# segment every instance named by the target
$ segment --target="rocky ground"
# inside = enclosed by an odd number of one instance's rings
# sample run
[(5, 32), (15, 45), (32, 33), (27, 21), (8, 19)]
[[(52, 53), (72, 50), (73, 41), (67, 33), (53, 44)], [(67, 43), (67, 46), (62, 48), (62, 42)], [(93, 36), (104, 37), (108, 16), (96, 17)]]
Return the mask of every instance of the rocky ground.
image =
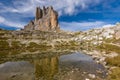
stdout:
[(112, 27), (103, 28), (99, 29), (95, 29), (81, 33), (78, 34), (76, 38), (73, 38), (73, 40), (81, 42), (84, 42), (80, 44), (84, 45), (86, 48), (87, 49), (82, 51), (85, 52), (87, 54), (92, 56), (93, 58), (94, 59), (95, 59), (97, 63), (101, 63), (107, 68), (109, 72), (108, 71), (108, 76), (107, 80), (118, 80), (120, 79), (119, 74), (120, 76), (120, 64), (119, 66), (120, 62), (120, 24), (116, 24), (116, 26)]
[(62, 31), (58, 33), (57, 32), (53, 32), (35, 31), (23, 31), (25, 30), (17, 31), (12, 31), (0, 30), (0, 53), (2, 53), (2, 55), (11, 54), (15, 53), (16, 54), (30, 53), (30, 52), (35, 53), (38, 51), (44, 52), (45, 51), (68, 51), (72, 50), (77, 51), (81, 50), (87, 54), (92, 56), (96, 61), (96, 62), (101, 63), (107, 67), (110, 72), (109, 73), (108, 80), (119, 80), (120, 78), (118, 75), (120, 74), (120, 59), (119, 61), (120, 55), (120, 24), (116, 24), (116, 26), (112, 27), (103, 28), (99, 29), (95, 29), (87, 31), (81, 32), (66, 32)]

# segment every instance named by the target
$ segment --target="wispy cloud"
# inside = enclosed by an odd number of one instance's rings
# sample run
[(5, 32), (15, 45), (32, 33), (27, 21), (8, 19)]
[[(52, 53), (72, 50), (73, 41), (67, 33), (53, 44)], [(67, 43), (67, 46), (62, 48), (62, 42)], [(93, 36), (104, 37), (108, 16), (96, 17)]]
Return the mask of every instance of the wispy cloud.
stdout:
[(5, 20), (1, 15), (0, 18), (0, 23), (3, 23)]
[(101, 26), (104, 28), (110, 27), (114, 27), (116, 25), (110, 24), (108, 24), (106, 25)]
[[(70, 15), (78, 14), (76, 13), (78, 12), (87, 8), (89, 8), (87, 7), (95, 4), (96, 4), (100, 2), (100, 0), (11, 0), (11, 5), (6, 5), (2, 3), (0, 3), (1, 7), (0, 8), (0, 14), (4, 16), (0, 17), (0, 22), (4, 22), (3, 21), (5, 22), (1, 24), (3, 24), (14, 27), (23, 27), (23, 24), (20, 24), (25, 22), (20, 22), (20, 18), (21, 19), (29, 17), (34, 17), (35, 11), (36, 6), (50, 6), (52, 5), (55, 9), (56, 10), (58, 11), (60, 15), (65, 15), (63, 14)], [(9, 16), (6, 14), (10, 13)], [(4, 21), (5, 20), (7, 21)]]
[[(57, 10), (59, 13), (60, 17), (64, 15), (65, 16), (71, 15), (75, 15), (81, 12), (86, 11), (84, 12), (98, 13), (102, 13), (106, 11), (111, 11), (109, 10), (113, 9), (111, 10), (119, 13), (120, 9), (119, 5), (119, 1), (115, 6), (117, 7), (112, 8), (112, 5), (109, 5), (113, 2), (115, 2), (115, 0), (111, 0), (107, 1), (103, 0), (6, 0), (9, 1), (5, 3), (9, 3), (10, 1), (10, 4), (5, 5), (7, 4), (2, 3), (2, 1), (0, 1), (0, 26), (1, 24), (13, 27), (19, 27), (23, 28), (25, 24), (29, 23), (27, 22), (23, 22), (30, 17), (34, 17), (35, 13), (35, 10), (36, 6), (41, 6), (39, 7), (46, 6), (50, 6), (52, 5), (56, 11)], [(85, 22), (77, 22), (73, 21), (75, 22), (60, 22), (60, 24), (62, 28), (62, 29), (69, 30), (85, 30), (93, 28), (100, 27), (104, 25), (109, 24), (103, 21), (99, 21)], [(109, 15), (107, 14), (108, 15), (103, 14), (103, 16), (110, 16), (110, 14)], [(96, 6), (100, 5), (99, 6), (101, 7), (94, 7)], [(112, 14), (111, 14), (111, 15), (116, 16)], [(111, 2), (110, 3), (110, 4), (107, 3)], [(91, 7), (93, 8), (90, 8)]]
[(0, 24), (7, 26), (19, 28), (22, 28), (25, 24), (21, 22), (14, 22), (6, 20), (5, 18), (0, 16)]
[[(45, 6), (43, 5), (47, 6), (51, 6), (51, 5), (61, 14), (67, 14), (71, 15), (75, 13), (77, 11), (83, 10), (84, 9), (88, 7), (89, 6), (94, 5), (100, 2), (100, 0), (51, 0), (53, 1), (49, 0), (13, 0), (12, 5), (14, 6), (7, 5), (9, 6), (4, 5), (6, 6), (0, 6), (2, 7), (1, 12), (6, 12), (21, 13), (25, 13), (23, 14), (27, 13), (31, 13), (31, 14), (33, 13), (35, 8), (37, 7), (35, 6)], [(80, 8), (77, 8), (78, 7)]]
[(114, 25), (101, 21), (96, 21), (94, 22), (61, 22), (60, 24), (62, 28), (62, 29), (72, 31), (78, 31), (82, 30), (80, 31), (85, 30), (89, 30), (90, 29), (103, 27), (108, 26), (106, 27), (110, 26), (109, 27)]

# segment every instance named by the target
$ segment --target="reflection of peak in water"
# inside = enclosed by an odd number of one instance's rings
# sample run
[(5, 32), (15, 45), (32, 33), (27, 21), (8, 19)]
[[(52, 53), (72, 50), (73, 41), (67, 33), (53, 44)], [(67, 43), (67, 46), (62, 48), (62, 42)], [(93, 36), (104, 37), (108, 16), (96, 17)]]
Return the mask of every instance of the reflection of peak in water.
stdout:
[(58, 57), (53, 57), (51, 58), (47, 58), (34, 60), (35, 73), (36, 79), (36, 80), (40, 80), (38, 79), (43, 78), (45, 80), (53, 80), (53, 76), (58, 72), (58, 65), (59, 65), (58, 61)]
[[(73, 54), (63, 55), (60, 56), (60, 59), (58, 55), (57, 58), (54, 54), (54, 56), (44, 57), (40, 58), (36, 56), (34, 57), (35, 56), (31, 56), (35, 58), (33, 58), (25, 59), (25, 60), (22, 58), (24, 60), (18, 59), (17, 58), (18, 62), (15, 58), (16, 63), (15, 61), (15, 64), (14, 64), (11, 64), (12, 67), (16, 66), (14, 65), (17, 64), (20, 64), (17, 66), (22, 66), (20, 67), (24, 72), (23, 74), (21, 71), (19, 71), (20, 75), (16, 75), (17, 78), (13, 80), (69, 80), (67, 79), (72, 76), (75, 78), (79, 78), (77, 77), (81, 78), (80, 76), (84, 70), (84, 69), (89, 71), (91, 72), (90, 68), (91, 69), (98, 69), (96, 68), (100, 69), (105, 70), (101, 68), (103, 67), (98, 68), (98, 66), (95, 66), (99, 64), (95, 64), (94, 65), (95, 61), (93, 61), (91, 57), (84, 54), (76, 53)], [(22, 68), (29, 65), (32, 65), (31, 69), (27, 70), (30, 66), (29, 67), (25, 67), (27, 68), (26, 70), (28, 71), (23, 70)], [(64, 74), (65, 71), (65, 73), (67, 72), (68, 74), (72, 72), (70, 71), (74, 72), (73, 71), (75, 72), (70, 75)], [(14, 60), (14, 59), (10, 59), (9, 61), (14, 61)], [(24, 76), (24, 74), (29, 74), (26, 76)], [(29, 79), (25, 78), (27, 77), (31, 77)], [(24, 66), (23, 64), (24, 62), (22, 61), (26, 61), (25, 62)], [(86, 77), (86, 75), (83, 75), (83, 77)], [(19, 77), (21, 77), (20, 79), (16, 79)], [(1, 80), (6, 80), (7, 79), (3, 79)], [(84, 78), (80, 79), (80, 80), (84, 80), (82, 79)], [(6, 75), (5, 73), (4, 78)], [(83, 71), (80, 70), (83, 69)], [(77, 72), (76, 70), (77, 67)], [(75, 80), (77, 79), (72, 79)], [(88, 68), (89, 66), (89, 70)], [(16, 68), (14, 68), (12, 68), (14, 69)], [(22, 73), (22, 75), (20, 74)], [(60, 75), (60, 79), (59, 77)], [(93, 66), (90, 66), (91, 65)], [(1, 76), (0, 78), (1, 79)], [(33, 78), (34, 76), (34, 79)], [(64, 78), (61, 78), (62, 77)], [(21, 79), (22, 78), (24, 79)]]
[[(50, 57), (46, 58), (40, 59), (35, 59), (31, 61), (30, 59), (30, 62), (26, 61), (20, 61), (12, 62), (8, 62), (1, 64), (0, 65), (0, 80), (3, 79), (1, 80), (11, 79), (12, 75), (14, 78), (13, 80), (22, 80), (20, 79), (25, 80), (32, 80), (34, 76), (35, 80), (42, 80), (40, 79), (45, 80), (53, 80), (54, 76), (54, 75), (58, 73), (58, 70), (59, 66), (58, 68), (59, 62), (58, 64), (59, 60), (58, 62), (58, 57)], [(28, 78), (30, 79), (26, 79), (27, 78)], [(18, 77), (19, 79), (17, 79)]]
[(26, 61), (18, 61), (16, 62), (8, 62), (1, 64), (0, 65), (0, 80), (32, 80), (32, 78), (34, 78), (33, 72), (34, 73), (33, 65)]

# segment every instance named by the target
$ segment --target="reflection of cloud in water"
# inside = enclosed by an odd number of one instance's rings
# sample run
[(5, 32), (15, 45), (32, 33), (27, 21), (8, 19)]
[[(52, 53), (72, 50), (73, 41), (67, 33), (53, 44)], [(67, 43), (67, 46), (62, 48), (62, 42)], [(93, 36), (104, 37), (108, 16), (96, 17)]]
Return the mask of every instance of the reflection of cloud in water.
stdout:
[(71, 62), (76, 61), (92, 61), (92, 58), (89, 56), (84, 54), (76, 53), (74, 54), (72, 54), (64, 55), (60, 57), (60, 61), (73, 61)]
[[(62, 71), (66, 70), (71, 71), (71, 70), (78, 69), (82, 72), (86, 72), (92, 74), (94, 74), (100, 77), (103, 77), (103, 79), (106, 75), (106, 70), (103, 65), (99, 64), (96, 63), (92, 58), (92, 57), (85, 54), (77, 53), (75, 53), (73, 54), (68, 55), (70, 54), (67, 55), (64, 55), (59, 58), (60, 60), (59, 59), (60, 67), (64, 70)], [(100, 71), (101, 73), (100, 75), (97, 71)]]
[(29, 80), (33, 80), (31, 79), (35, 76), (33, 76), (34, 68), (33, 70), (33, 65), (28, 62), (24, 61), (19, 61), (17, 62), (8, 62), (1, 64), (0, 66), (2, 65), (2, 67), (0, 67), (0, 76), (0, 80), (5, 80), (10, 79), (17, 80), (24, 79)]
[[(33, 78), (36, 80), (42, 79), (53, 80), (55, 74), (57, 74), (58, 70), (58, 64), (59, 66), (58, 61), (58, 57), (51, 57), (49, 58), (35, 59), (29, 62), (31, 62), (30, 64), (28, 61), (24, 61), (10, 62), (6, 62), (2, 64), (0, 64), (1, 68), (0, 66), (0, 80), (12, 79), (14, 75), (14, 79), (15, 79), (19, 80), (20, 79), (27, 80), (33, 80)], [(20, 78), (18, 79), (17, 78), (18, 78)]]
[[(23, 79), (28, 80), (33, 80), (33, 79), (37, 80), (41, 79), (39, 80), (52, 80), (56, 79), (59, 80), (62, 78), (58, 79), (57, 79), (58, 77), (56, 76), (66, 76), (62, 74), (65, 72), (69, 72), (68, 73), (73, 70), (75, 69), (73, 68), (78, 68), (80, 70), (81, 70), (82, 68), (83, 72), (88, 70), (88, 72), (92, 72), (92, 70), (95, 74), (97, 68), (98, 69), (102, 69), (102, 70), (104, 69), (103, 66), (95, 63), (90, 56), (83, 54), (77, 53), (73, 53), (75, 54), (69, 54), (60, 56), (60, 57), (58, 56), (44, 57), (40, 59), (38, 58), (33, 58), (35, 59), (31, 58), (30, 60), (24, 61), (6, 62), (2, 64), (0, 64), (0, 78), (2, 78), (2, 80), (6, 80), (6, 78), (15, 78), (12, 80), (21, 80), (19, 79), (25, 80)], [(74, 77), (79, 74), (81, 74), (78, 77), (82, 74), (81, 71), (79, 71), (77, 70), (78, 72), (75, 71)], [(66, 80), (66, 78), (71, 76), (72, 75), (68, 75), (67, 77), (61, 79)], [(67, 71), (66, 69), (67, 67)], [(86, 76), (85, 74), (84, 76)]]
[(0, 67), (1, 68), (5, 66), (5, 64), (1, 64)]
[(16, 62), (7, 62), (0, 65), (1, 66), (2, 65), (4, 66), (0, 68), (0, 72), (3, 72), (1, 71), (6, 72), (4, 71), (11, 72), (15, 72), (24, 71), (22, 72), (29, 70), (27, 69), (31, 69), (33, 67), (29, 62), (23, 61), (20, 61)]

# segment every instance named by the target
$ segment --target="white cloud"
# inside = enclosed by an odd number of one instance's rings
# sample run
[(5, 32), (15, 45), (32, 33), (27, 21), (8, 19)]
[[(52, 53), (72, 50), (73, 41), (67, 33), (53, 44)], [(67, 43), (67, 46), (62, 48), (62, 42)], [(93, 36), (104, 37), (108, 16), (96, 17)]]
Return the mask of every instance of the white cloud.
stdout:
[(101, 26), (104, 28), (110, 27), (114, 27), (116, 25), (110, 24), (108, 24), (106, 25)]
[(23, 23), (13, 21), (15, 22), (12, 22), (7, 20), (3, 17), (0, 16), (0, 24), (13, 27), (19, 28), (23, 28), (25, 24)]
[(25, 24), (23, 23), (17, 22), (19, 23), (9, 21), (5, 21), (5, 23), (2, 23), (5, 25), (18, 28), (23, 28)]
[(0, 3), (0, 7), (1, 6), (4, 4)]
[[(31, 13), (32, 17), (34, 15), (34, 11), (37, 5), (38, 6), (50, 6), (52, 5), (60, 14), (60, 15), (64, 14), (68, 14), (71, 15), (76, 13), (74, 12), (80, 11), (87, 8), (89, 6), (94, 5), (100, 2), (102, 0), (13, 0), (13, 6), (2, 6), (3, 9), (0, 11), (6, 12), (21, 13), (22, 13), (26, 14)], [(75, 7), (79, 7), (79, 9), (77, 8)]]
[[(0, 24), (3, 24), (9, 26), (16, 27), (20, 27), (22, 28), (25, 24), (24, 22), (20, 22), (19, 20), (24, 17), (34, 17), (35, 11), (36, 6), (50, 6), (52, 5), (55, 9), (56, 10), (59, 12), (59, 15), (65, 15), (63, 14), (70, 15), (78, 14), (76, 13), (79, 12), (85, 9), (89, 8), (89, 6), (95, 5), (100, 3), (103, 0), (13, 0), (12, 5), (13, 6), (9, 5), (4, 5), (0, 3), (0, 5), (3, 5), (1, 6), (0, 7), (0, 12), (1, 14), (8, 13), (8, 12), (13, 14), (13, 15), (12, 17), (6, 17), (6, 19), (2, 17), (0, 17)], [(80, 30), (85, 30), (98, 27), (101, 27), (107, 23), (100, 21), (96, 21), (94, 22), (60, 22), (61, 28), (67, 30), (77, 31)], [(16, 17), (18, 18), (18, 21), (13, 20), (13, 16)], [(14, 16), (14, 14), (17, 14), (15, 13), (19, 13), (19, 18), (18, 16)], [(10, 19), (7, 19), (8, 18)]]
[(0, 18), (0, 23), (3, 23), (5, 20), (1, 15)]
[(93, 22), (61, 22), (60, 24), (62, 29), (71, 31), (75, 31), (86, 30), (94, 28), (98, 28), (103, 26), (103, 25), (107, 24), (107, 23), (100, 21), (97, 21)]
[[(10, 5), (6, 5), (2, 3), (0, 3), (0, 14), (2, 14), (5, 16), (1, 17), (0, 18), (0, 24), (3, 24), (8, 26), (17, 27), (23, 27), (23, 25), (24, 23), (19, 20), (25, 17), (34, 17), (35, 11), (36, 6), (41, 6), (39, 7), (46, 6), (50, 6), (52, 5), (55, 9), (56, 10), (59, 12), (59, 15), (64, 15), (64, 14), (68, 15), (72, 15), (77, 14), (77, 12), (82, 10), (88, 8), (88, 6), (89, 6), (99, 3), (100, 0), (10, 0), (13, 2), (10, 2)], [(9, 17), (8, 17), (8, 13), (10, 13)], [(7, 15), (5, 15), (6, 13)], [(6, 18), (3, 18), (4, 17)]]

